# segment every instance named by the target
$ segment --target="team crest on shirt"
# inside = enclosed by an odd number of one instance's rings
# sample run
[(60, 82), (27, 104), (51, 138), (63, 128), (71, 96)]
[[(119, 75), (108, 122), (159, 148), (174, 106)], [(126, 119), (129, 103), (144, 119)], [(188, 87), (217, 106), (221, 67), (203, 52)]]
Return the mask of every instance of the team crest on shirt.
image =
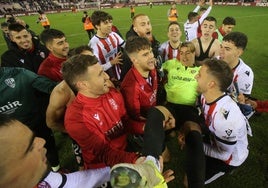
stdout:
[(118, 108), (118, 106), (114, 99), (110, 98), (109, 101), (109, 102), (114, 110), (117, 110)]
[(225, 131), (228, 136), (229, 138), (232, 133), (232, 130), (229, 129), (225, 130)]
[(248, 77), (250, 74), (250, 72), (249, 71), (245, 71), (245, 73)]
[(98, 120), (99, 122), (100, 120), (100, 118), (98, 113), (97, 113), (93, 115), (94, 119)]
[(39, 56), (40, 54), (40, 58), (41, 56), (44, 60), (45, 58), (45, 53), (44, 52), (40, 52)]
[(227, 110), (222, 108), (221, 111), (221, 112), (226, 120), (227, 120), (227, 119), (229, 115), (229, 112), (231, 112)]
[(5, 80), (5, 84), (10, 87), (13, 88), (15, 88), (15, 79), (13, 78), (9, 78)]

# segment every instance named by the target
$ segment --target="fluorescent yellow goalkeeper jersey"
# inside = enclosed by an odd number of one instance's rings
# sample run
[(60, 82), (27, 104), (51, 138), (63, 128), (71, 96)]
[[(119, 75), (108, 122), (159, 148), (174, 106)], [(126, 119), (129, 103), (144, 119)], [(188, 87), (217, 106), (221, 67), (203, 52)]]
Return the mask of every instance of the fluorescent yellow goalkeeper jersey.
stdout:
[(193, 106), (195, 103), (198, 94), (196, 90), (197, 86), (197, 82), (195, 78), (195, 76), (198, 72), (200, 68), (196, 66), (192, 67), (187, 67), (183, 65), (182, 64), (182, 63), (175, 59), (174, 59), (167, 61), (162, 65), (164, 70), (167, 71), (167, 77), (168, 81), (165, 85), (165, 89), (167, 94), (167, 101), (176, 104), (180, 104)]

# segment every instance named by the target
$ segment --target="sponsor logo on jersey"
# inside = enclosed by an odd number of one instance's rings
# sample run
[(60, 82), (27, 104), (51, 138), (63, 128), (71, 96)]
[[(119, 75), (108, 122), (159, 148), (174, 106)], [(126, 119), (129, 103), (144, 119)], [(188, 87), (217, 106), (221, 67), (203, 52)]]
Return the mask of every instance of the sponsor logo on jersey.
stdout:
[(15, 79), (13, 78), (6, 78), (8, 79), (4, 79), (6, 80), (4, 81), (6, 85), (12, 88), (15, 88)]
[(152, 104), (155, 102), (156, 102), (156, 96), (157, 90), (155, 89), (149, 99), (151, 105)]
[(21, 101), (15, 101), (11, 102), (6, 102), (8, 103), (2, 106), (0, 106), (0, 113), (6, 114), (10, 114), (14, 113), (17, 108), (23, 105), (19, 102)]
[(224, 110), (226, 109), (221, 109), (221, 111), (225, 119), (227, 120), (228, 116), (230, 111)]
[(185, 82), (197, 81), (193, 78), (180, 76), (174, 75), (173, 75), (170, 77), (174, 80), (187, 81)]
[(249, 71), (245, 71), (245, 73), (248, 77), (250, 74), (250, 72)]
[(119, 122), (115, 123), (115, 125), (110, 129), (105, 132), (106, 137), (110, 140), (115, 139), (113, 138), (117, 138), (123, 134), (124, 134), (125, 130), (125, 126), (123, 124), (121, 120)]
[(116, 110), (118, 109), (118, 106), (115, 100), (111, 98), (110, 97), (109, 102), (112, 106), (113, 109)]

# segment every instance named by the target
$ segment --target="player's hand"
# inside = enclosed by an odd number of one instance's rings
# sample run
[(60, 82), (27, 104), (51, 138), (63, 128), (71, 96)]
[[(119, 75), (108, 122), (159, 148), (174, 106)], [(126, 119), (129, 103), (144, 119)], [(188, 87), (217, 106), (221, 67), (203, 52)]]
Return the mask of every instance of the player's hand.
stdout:
[(212, 6), (213, 4), (213, 0), (209, 0), (209, 5)]
[(174, 128), (175, 128), (175, 118), (170, 114), (167, 121), (164, 121), (164, 129), (167, 130)]
[(166, 107), (162, 106), (155, 106), (155, 108), (156, 108), (163, 114), (165, 118), (163, 122), (163, 127), (166, 131), (167, 130), (171, 129), (175, 127), (175, 119), (171, 113)]
[(199, 6), (203, 6), (205, 2), (205, 0), (200, 0), (198, 4)]
[(112, 60), (111, 59), (111, 64), (114, 65), (119, 64), (123, 64), (122, 61), (122, 57), (121, 59), (122, 55), (122, 52), (118, 52), (120, 53), (117, 53), (116, 57)]
[(245, 104), (246, 99), (244, 95), (241, 93), (237, 96), (237, 101), (242, 104)]
[(166, 183), (167, 183), (175, 179), (174, 172), (173, 170), (170, 169), (166, 170), (166, 171), (162, 173), (162, 175), (164, 178)]
[(173, 180), (174, 178), (175, 180), (174, 171), (170, 169), (169, 169), (163, 172), (164, 167), (163, 158), (161, 155), (159, 158), (160, 168), (160, 172), (162, 172), (162, 176), (164, 177), (166, 183), (167, 183)]
[(146, 159), (146, 157), (144, 156), (142, 156), (138, 158), (135, 162), (135, 164), (139, 164), (143, 163)]

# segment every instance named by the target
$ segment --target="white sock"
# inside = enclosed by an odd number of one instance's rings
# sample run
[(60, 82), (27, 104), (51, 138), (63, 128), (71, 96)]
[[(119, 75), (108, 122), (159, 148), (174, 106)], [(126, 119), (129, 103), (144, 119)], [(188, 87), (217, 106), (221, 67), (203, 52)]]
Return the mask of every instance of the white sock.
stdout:
[(160, 172), (160, 164), (159, 160), (154, 157), (149, 155), (148, 157), (147, 155), (145, 162), (148, 161), (152, 161)]

